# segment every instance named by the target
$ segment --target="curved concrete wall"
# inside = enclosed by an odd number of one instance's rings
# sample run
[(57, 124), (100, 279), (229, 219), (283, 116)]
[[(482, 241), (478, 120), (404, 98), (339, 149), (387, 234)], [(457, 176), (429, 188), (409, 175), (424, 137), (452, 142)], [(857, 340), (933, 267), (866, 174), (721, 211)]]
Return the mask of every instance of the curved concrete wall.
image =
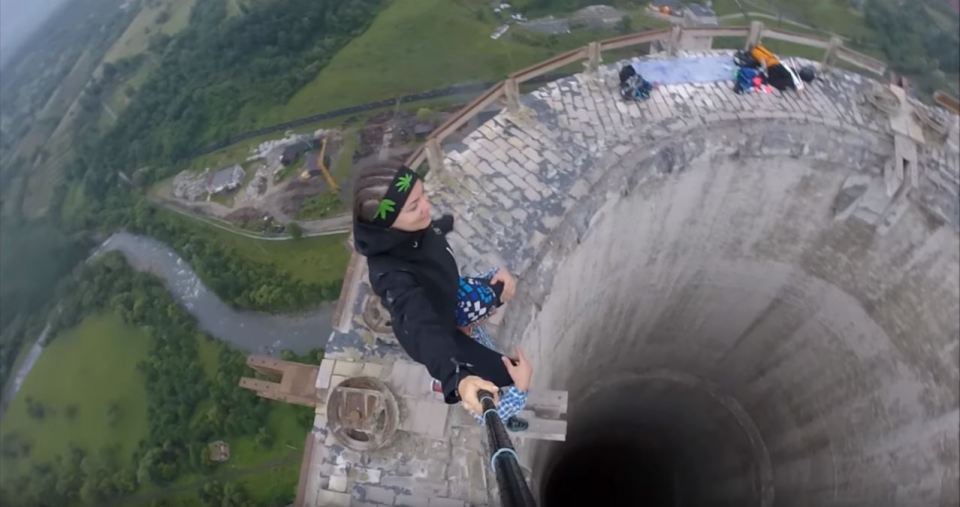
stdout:
[[(552, 82), (520, 98), (520, 111), (501, 111), (473, 130), (447, 139), (427, 178), (426, 189), (437, 210), (455, 214), (458, 223), (448, 238), (464, 273), (483, 272), (492, 265), (509, 265), (521, 282), (495, 337), (504, 350), (521, 342), (536, 365), (535, 388), (571, 390), (568, 442), (550, 445), (519, 438), (515, 442), (544, 505), (633, 506), (957, 506), (959, 373), (960, 156), (956, 139), (910, 131), (920, 144), (904, 191), (892, 200), (884, 191), (883, 168), (893, 160), (895, 128), (888, 114), (870, 104), (879, 84), (836, 69), (827, 69), (802, 93), (734, 95), (731, 81), (696, 81), (661, 84), (648, 102), (623, 102), (615, 91), (621, 62)], [(459, 427), (444, 442), (414, 434), (370, 457), (325, 445), (325, 429), (313, 432), (319, 450), (310, 471), (314, 505), (331, 505), (351, 492), (370, 505), (497, 505), (482, 429)], [(327, 356), (387, 360), (406, 358), (402, 350), (361, 317), (370, 290), (360, 269), (346, 282), (343, 327), (327, 343)], [(671, 60), (711, 58), (728, 52), (649, 56), (665, 69), (699, 69), (694, 61), (675, 66)], [(335, 480), (347, 464), (372, 473)]]
[[(507, 323), (507, 336), (520, 336), (537, 363), (536, 386), (571, 390), (568, 443), (537, 448), (534, 468), (545, 501), (587, 490), (596, 505), (664, 494), (681, 505), (865, 505), (944, 506), (958, 503), (958, 365), (960, 246), (956, 232), (912, 206), (885, 236), (858, 219), (836, 220), (833, 211), (838, 190), (852, 169), (877, 174), (888, 142), (866, 135), (788, 127), (772, 123), (705, 129), (628, 152), (565, 217), (542, 257), (523, 275), (525, 285)], [(637, 460), (619, 458), (612, 466), (593, 450), (618, 447)], [(771, 133), (805, 149), (767, 152)], [(757, 138), (753, 152), (725, 139)], [(661, 478), (635, 472), (661, 467), (671, 470)], [(634, 487), (626, 497), (615, 494), (617, 480)]]

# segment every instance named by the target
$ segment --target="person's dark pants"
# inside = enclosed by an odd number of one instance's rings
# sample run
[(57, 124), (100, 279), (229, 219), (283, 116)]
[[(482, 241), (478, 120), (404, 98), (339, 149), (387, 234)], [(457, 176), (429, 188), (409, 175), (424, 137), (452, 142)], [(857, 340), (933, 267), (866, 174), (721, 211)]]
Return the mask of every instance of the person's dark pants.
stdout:
[(462, 361), (471, 363), (469, 368), (471, 373), (494, 383), (499, 387), (505, 387), (513, 384), (513, 380), (502, 361), (502, 354), (484, 346), (465, 334), (459, 332), (456, 344), (457, 350), (457, 358)]
[(782, 64), (771, 65), (767, 70), (767, 83), (781, 91), (784, 91), (788, 89), (795, 89), (796, 86), (790, 73)]

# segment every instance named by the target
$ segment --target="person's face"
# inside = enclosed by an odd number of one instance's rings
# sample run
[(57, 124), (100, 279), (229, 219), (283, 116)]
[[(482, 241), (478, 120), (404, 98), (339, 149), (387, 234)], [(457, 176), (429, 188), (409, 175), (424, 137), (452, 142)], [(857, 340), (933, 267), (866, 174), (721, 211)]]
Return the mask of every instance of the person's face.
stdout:
[(430, 214), (432, 207), (424, 191), (422, 181), (417, 181), (412, 189), (410, 194), (403, 208), (392, 225), (393, 228), (403, 231), (411, 232), (423, 230), (428, 227), (431, 221), (431, 216)]

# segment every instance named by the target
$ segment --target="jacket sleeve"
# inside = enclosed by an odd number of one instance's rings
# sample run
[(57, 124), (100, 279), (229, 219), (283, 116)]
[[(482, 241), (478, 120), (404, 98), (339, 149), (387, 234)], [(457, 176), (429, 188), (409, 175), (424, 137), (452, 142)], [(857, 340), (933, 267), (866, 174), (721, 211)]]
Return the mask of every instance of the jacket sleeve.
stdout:
[(426, 366), (430, 375), (441, 382), (446, 402), (450, 404), (460, 402), (457, 390), (459, 380), (468, 375), (475, 374), (472, 365), (463, 358), (460, 341), (468, 338), (455, 327), (439, 318), (426, 296), (423, 289), (411, 274), (399, 270), (382, 274), (376, 279), (371, 281), (375, 292), (380, 295), (392, 318), (392, 326), (399, 342), (412, 359)]
[(454, 227), (454, 219), (453, 215), (449, 214), (444, 214), (439, 218), (433, 221), (434, 226), (435, 226), (440, 230), (441, 234), (445, 235), (452, 231)]

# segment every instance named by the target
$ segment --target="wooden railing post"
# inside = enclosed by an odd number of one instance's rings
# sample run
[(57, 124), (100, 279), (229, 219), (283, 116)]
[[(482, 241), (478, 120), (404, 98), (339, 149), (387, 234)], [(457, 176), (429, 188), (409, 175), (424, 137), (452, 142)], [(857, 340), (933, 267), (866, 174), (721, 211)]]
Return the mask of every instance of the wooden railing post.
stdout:
[(825, 67), (833, 65), (836, 58), (836, 53), (838, 48), (842, 46), (843, 43), (841, 38), (836, 35), (832, 35), (830, 39), (830, 43), (824, 55), (822, 63)]
[(675, 56), (679, 48), (682, 34), (682, 28), (678, 25), (673, 25), (668, 43), (667, 51), (670, 56)]
[(586, 49), (588, 58), (587, 70), (592, 73), (598, 69), (601, 62), (601, 46), (599, 41), (594, 41), (589, 43)]
[(518, 113), (520, 109), (519, 97), (520, 99), (519, 84), (515, 78), (507, 78), (504, 82), (504, 91), (506, 98), (507, 108), (510, 113)]
[(443, 169), (443, 152), (440, 144), (440, 140), (436, 138), (429, 138), (425, 145), (428, 165), (431, 173), (436, 174)]
[(761, 42), (764, 27), (763, 22), (759, 21), (752, 21), (750, 25), (750, 29), (748, 37), (746, 41), (745, 49), (746, 49)]

